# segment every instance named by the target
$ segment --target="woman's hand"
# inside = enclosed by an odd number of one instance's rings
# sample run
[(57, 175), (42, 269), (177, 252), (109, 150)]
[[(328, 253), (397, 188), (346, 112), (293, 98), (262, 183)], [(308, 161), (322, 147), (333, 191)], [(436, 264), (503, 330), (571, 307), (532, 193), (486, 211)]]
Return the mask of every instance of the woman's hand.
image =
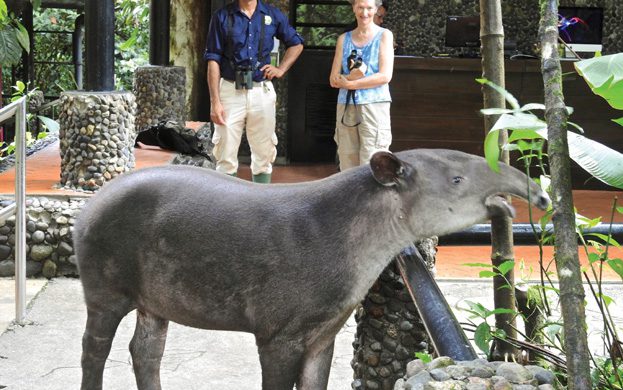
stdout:
[(335, 88), (352, 89), (352, 81), (348, 80), (344, 75), (338, 75), (338, 76), (334, 81), (333, 83)]

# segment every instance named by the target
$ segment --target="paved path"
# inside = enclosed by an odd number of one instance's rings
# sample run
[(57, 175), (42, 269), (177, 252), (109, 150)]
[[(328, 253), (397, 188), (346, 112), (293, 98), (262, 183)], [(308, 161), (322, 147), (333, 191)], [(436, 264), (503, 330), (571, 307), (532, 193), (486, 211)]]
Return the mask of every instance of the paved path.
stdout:
[[(54, 390), (79, 389), (80, 373), (81, 339), (86, 317), (80, 281), (76, 279), (57, 278), (50, 281), (28, 279), (30, 295), (35, 297), (30, 303), (26, 326), (11, 326), (0, 335), (0, 389), (15, 390)], [(199, 330), (171, 323), (161, 373), (163, 388), (173, 390), (260, 390), (261, 377), (258, 357), (252, 334)], [(120, 324), (105, 370), (105, 389), (136, 389), (127, 347), (134, 331), (135, 315), (131, 312)], [(350, 364), (355, 327), (352, 317), (338, 335), (328, 390), (350, 390), (352, 375)], [(467, 299), (479, 302), (492, 310), (492, 289), (488, 281), (442, 280), (438, 283), (452, 308)], [(623, 287), (620, 282), (606, 284), (603, 291), (617, 302), (610, 306), (611, 313), (615, 314), (619, 328), (623, 327)], [(0, 292), (9, 293), (9, 297), (1, 296), (0, 317), (13, 317), (14, 311), (12, 300), (11, 279), (0, 279)], [(593, 349), (602, 344), (598, 335), (599, 314), (595, 309), (595, 305), (590, 298), (587, 312), (591, 334), (590, 344)], [(467, 318), (465, 312), (454, 311), (462, 322)]]

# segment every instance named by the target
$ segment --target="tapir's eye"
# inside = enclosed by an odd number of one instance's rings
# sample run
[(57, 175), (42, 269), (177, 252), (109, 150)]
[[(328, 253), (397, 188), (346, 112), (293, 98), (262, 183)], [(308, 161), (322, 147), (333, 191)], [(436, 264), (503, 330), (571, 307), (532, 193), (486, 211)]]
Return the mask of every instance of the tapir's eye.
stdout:
[(460, 184), (464, 179), (463, 177), (459, 176), (455, 176), (452, 180), (453, 184)]

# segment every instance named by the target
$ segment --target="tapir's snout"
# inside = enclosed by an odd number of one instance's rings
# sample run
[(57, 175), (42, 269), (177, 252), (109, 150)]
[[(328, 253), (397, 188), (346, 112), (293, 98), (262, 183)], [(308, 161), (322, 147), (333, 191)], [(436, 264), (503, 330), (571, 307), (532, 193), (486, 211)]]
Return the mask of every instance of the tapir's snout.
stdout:
[(533, 204), (537, 207), (542, 210), (546, 210), (549, 206), (551, 204), (551, 200), (549, 196), (546, 191), (541, 191), (541, 193), (537, 195), (535, 201), (534, 199)]

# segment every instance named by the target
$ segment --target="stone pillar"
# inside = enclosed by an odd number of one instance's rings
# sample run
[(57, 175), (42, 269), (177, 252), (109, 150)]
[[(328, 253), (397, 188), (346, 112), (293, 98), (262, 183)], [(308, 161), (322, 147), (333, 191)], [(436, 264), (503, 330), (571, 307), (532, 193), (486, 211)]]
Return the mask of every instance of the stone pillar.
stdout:
[(89, 192), (97, 190), (106, 182), (121, 174), (134, 168), (135, 161), (133, 153), (133, 147), (136, 136), (134, 114), (136, 109), (135, 98), (132, 93), (124, 91), (96, 92), (70, 91), (61, 93), (61, 111), (59, 115), (60, 128), (61, 178), (60, 184), (66, 188)]
[[(351, 363), (354, 373), (353, 390), (392, 390), (396, 381), (405, 375), (407, 363), (413, 360), (416, 352), (429, 352), (429, 340), (426, 329), (393, 260), (376, 281), (355, 313), (357, 332), (353, 343), (354, 355)], [(416, 245), (431, 270), (434, 266), (436, 240), (427, 239)]]
[(144, 66), (136, 69), (134, 77), (134, 93), (136, 97), (137, 112), (136, 119), (136, 129), (140, 132), (162, 121), (174, 121), (183, 126), (185, 123), (185, 85), (186, 79), (184, 67), (174, 66)]

